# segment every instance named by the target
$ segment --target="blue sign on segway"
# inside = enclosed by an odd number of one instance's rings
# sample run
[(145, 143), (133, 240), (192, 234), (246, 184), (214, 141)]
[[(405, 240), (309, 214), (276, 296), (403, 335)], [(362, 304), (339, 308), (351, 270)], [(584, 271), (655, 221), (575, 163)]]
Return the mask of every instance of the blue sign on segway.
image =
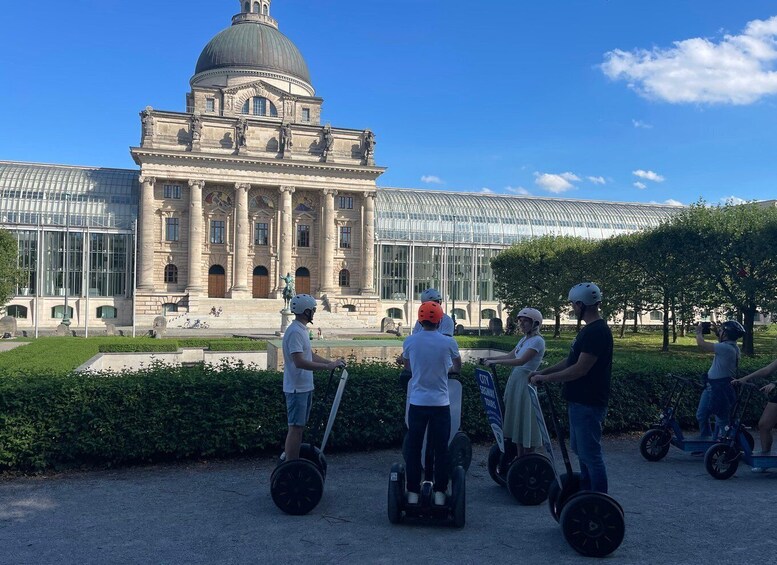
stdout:
[(476, 368), (476, 378), (484, 408), (500, 451), (504, 452), (503, 420), (495, 383), (492, 374), (487, 370)]

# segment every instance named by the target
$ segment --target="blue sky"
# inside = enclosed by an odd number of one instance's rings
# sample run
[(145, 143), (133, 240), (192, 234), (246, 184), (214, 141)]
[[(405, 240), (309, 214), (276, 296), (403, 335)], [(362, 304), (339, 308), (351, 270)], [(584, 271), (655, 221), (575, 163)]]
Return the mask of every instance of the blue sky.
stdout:
[[(767, 199), (777, 196), (777, 3), (760, 0), (542, 0), (273, 0), (272, 15), (305, 57), (318, 95), (325, 99), (323, 120), (336, 126), (376, 131), (378, 164), (389, 168), (377, 183), (386, 186), (642, 202), (680, 202)], [(135, 168), (127, 148), (138, 143), (140, 128), (138, 112), (146, 106), (183, 112), (189, 80), (201, 50), (238, 10), (238, 0), (70, 0), (65, 3), (4, 2), (0, 24), (0, 124), (0, 159)]]

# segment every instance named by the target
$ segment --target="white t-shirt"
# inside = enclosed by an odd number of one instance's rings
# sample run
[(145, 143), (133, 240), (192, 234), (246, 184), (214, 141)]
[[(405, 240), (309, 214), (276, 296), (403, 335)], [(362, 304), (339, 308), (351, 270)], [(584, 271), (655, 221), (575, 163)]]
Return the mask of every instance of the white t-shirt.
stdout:
[(409, 399), (411, 404), (419, 406), (446, 406), (450, 404), (448, 389), (448, 372), (455, 359), (460, 357), (457, 343), (452, 337), (446, 336), (436, 331), (421, 331), (406, 338), (403, 344), (403, 357), (410, 361), (412, 377), (409, 383)]
[(301, 352), (305, 360), (312, 361), (312, 350), (308, 330), (300, 321), (294, 320), (288, 327), (284, 334), (282, 344), (284, 363), (283, 391), (287, 393), (312, 391), (314, 387), (312, 371), (298, 368), (294, 365), (292, 354)]
[(523, 356), (528, 349), (532, 349), (536, 351), (536, 355), (522, 366), (532, 371), (536, 371), (542, 361), (545, 350), (545, 343), (543, 338), (539, 335), (528, 337), (524, 336), (517, 345), (515, 351), (515, 358), (517, 359)]
[[(442, 319), (439, 325), (438, 324), (437, 332), (447, 336), (454, 336), (454, 323), (452, 318), (448, 315), (444, 314)], [(415, 334), (424, 331), (422, 324), (417, 320), (412, 333)]]
[(738, 345), (733, 341), (726, 341), (722, 342), (714, 343), (714, 357), (710, 368), (708, 372), (708, 380), (729, 379), (737, 378), (737, 374), (740, 352)]

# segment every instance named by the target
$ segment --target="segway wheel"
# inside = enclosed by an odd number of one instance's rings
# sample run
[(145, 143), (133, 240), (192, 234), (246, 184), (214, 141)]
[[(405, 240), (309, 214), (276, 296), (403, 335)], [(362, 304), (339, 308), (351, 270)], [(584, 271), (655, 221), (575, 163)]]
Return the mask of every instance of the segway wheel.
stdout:
[(391, 469), (388, 488), (388, 518), (391, 524), (397, 524), (402, 521), (405, 491), (405, 470), (403, 465), (399, 463), (394, 463)]
[(285, 461), (275, 468), (271, 477), (271, 493), (273, 501), (280, 510), (291, 515), (305, 515), (315, 508), (322, 498), (324, 480), (316, 465), (305, 459), (298, 459), (291, 461)]
[(731, 477), (736, 473), (739, 462), (739, 453), (727, 444), (719, 443), (710, 447), (705, 454), (704, 461), (707, 472), (714, 478), (720, 480), (725, 480)]
[(507, 474), (507, 487), (517, 502), (523, 505), (539, 505), (547, 499), (550, 486), (555, 480), (554, 470), (548, 458), (540, 454), (532, 453), (518, 458), (511, 464)]
[(464, 432), (459, 431), (454, 436), (449, 445), (449, 452), (450, 474), (453, 475), (457, 466), (462, 466), (466, 472), (469, 468), (472, 460), (472, 448), (470, 440)]
[(664, 429), (651, 429), (644, 434), (639, 445), (640, 452), (644, 459), (648, 461), (655, 462), (661, 460), (666, 456), (670, 449), (671, 435), (669, 431)]
[(559, 487), (559, 482), (555, 480), (552, 482), (548, 491), (548, 503), (550, 512), (556, 522), (559, 521), (562, 509), (566, 501), (580, 490), (580, 473), (573, 473), (572, 475), (564, 474), (560, 475), (561, 485)]
[(324, 479), (326, 479), (327, 469), (327, 462), (325, 456), (318, 447), (308, 443), (302, 443), (300, 447), (300, 458), (310, 461), (317, 466)]
[(502, 452), (500, 450), (498, 444), (494, 444), (489, 452), (487, 463), (489, 475), (499, 486), (506, 486), (506, 478), (498, 474), (498, 467), (501, 457)]
[(466, 517), (466, 472), (462, 466), (457, 466), (453, 473), (452, 480), (452, 498), (451, 503), (452, 507), (453, 523), (455, 527), (460, 528), (465, 525)]
[(625, 533), (625, 523), (622, 509), (616, 501), (606, 494), (595, 492), (585, 491), (572, 496), (564, 505), (560, 517), (560, 521), (563, 535), (568, 544), (580, 554), (590, 557), (605, 557), (617, 549), (622, 543)]

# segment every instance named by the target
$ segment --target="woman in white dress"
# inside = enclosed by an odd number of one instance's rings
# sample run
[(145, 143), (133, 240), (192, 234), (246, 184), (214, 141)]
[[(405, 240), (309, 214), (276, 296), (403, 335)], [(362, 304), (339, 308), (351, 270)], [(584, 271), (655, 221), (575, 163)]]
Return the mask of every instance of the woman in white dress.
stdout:
[(540, 333), (543, 316), (536, 308), (524, 308), (517, 315), (518, 323), (521, 331), (524, 335), (513, 350), (506, 355), (482, 359), (483, 364), (490, 366), (498, 364), (513, 367), (505, 389), (504, 398), (505, 413), (503, 427), (505, 451), (502, 455), (498, 470), (499, 474), (505, 474), (513, 459), (542, 446), (542, 442), (539, 429), (528, 392), (528, 376), (532, 371), (536, 371), (541, 363), (545, 352), (545, 343)]

